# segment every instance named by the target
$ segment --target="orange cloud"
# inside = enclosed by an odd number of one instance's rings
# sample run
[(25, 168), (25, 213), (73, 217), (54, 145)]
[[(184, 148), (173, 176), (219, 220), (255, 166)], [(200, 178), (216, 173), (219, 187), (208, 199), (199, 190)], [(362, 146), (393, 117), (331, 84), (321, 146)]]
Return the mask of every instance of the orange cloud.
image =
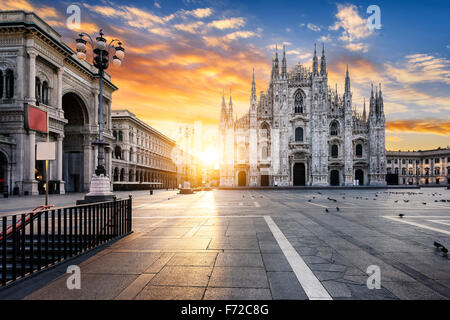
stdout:
[(436, 119), (413, 119), (409, 120), (386, 121), (386, 129), (389, 131), (415, 132), (439, 134), (440, 135), (450, 136), (450, 121), (446, 120)]

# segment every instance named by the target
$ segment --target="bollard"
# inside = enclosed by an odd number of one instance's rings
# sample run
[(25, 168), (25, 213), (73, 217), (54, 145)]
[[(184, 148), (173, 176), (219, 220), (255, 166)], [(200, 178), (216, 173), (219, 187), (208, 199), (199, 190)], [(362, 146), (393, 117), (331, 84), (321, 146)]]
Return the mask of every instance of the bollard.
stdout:
[(153, 190), (151, 188), (149, 193), (151, 194), (149, 195), (153, 195)]

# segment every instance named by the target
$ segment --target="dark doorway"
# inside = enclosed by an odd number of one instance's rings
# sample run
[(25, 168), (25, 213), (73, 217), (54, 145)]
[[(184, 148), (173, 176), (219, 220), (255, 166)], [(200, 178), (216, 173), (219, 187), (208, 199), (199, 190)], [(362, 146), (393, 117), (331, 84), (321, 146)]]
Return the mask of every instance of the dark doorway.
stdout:
[(3, 193), (5, 190), (5, 186), (7, 186), (7, 159), (5, 155), (1, 152), (0, 153), (0, 193)]
[(238, 174), (238, 186), (246, 186), (246, 173), (244, 171), (240, 171)]
[(355, 172), (355, 179), (359, 181), (359, 185), (364, 185), (364, 175), (363, 170), (359, 169), (358, 168)]
[(85, 105), (79, 96), (74, 93), (66, 93), (62, 99), (62, 107), (64, 112), (64, 116), (68, 121), (64, 128), (63, 153), (63, 179), (66, 183), (65, 188), (66, 192), (79, 192), (83, 191), (84, 177), (84, 152), (83, 148), (84, 142), (83, 127), (89, 122)]
[(398, 185), (398, 174), (388, 174), (387, 173), (386, 178), (387, 185)]
[(330, 185), (333, 186), (339, 186), (339, 171), (337, 170), (331, 170), (330, 175)]
[(269, 175), (261, 175), (261, 186), (269, 186)]
[(304, 182), (306, 181), (305, 176), (305, 167), (304, 163), (296, 163), (295, 165), (294, 163), (293, 174), (293, 182), (294, 186), (305, 186), (306, 183)]

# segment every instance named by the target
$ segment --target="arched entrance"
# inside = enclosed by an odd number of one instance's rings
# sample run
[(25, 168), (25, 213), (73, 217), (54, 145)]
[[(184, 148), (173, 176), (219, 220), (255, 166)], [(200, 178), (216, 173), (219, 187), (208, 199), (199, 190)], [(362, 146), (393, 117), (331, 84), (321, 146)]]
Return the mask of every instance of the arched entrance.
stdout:
[[(7, 184), (8, 186), (8, 175), (7, 173), (8, 169), (8, 164), (6, 156), (1, 152), (0, 153), (0, 194), (4, 192), (4, 188)], [(7, 191), (10, 192), (10, 190)]]
[(84, 140), (83, 129), (85, 124), (89, 123), (85, 104), (77, 94), (69, 92), (62, 96), (62, 108), (64, 112), (64, 116), (68, 121), (64, 128), (63, 153), (63, 178), (65, 182), (65, 188), (66, 192), (82, 192), (84, 183), (84, 152), (83, 148)]
[(294, 164), (293, 173), (293, 182), (294, 186), (305, 186), (306, 182), (305, 175), (305, 167), (304, 163), (296, 163)]
[(364, 175), (363, 170), (359, 169), (358, 168), (355, 172), (355, 179), (359, 181), (359, 185), (364, 185)]
[(246, 175), (245, 171), (240, 171), (238, 174), (238, 186), (246, 186)]
[(331, 170), (330, 175), (330, 185), (333, 186), (339, 186), (339, 171), (337, 170)]

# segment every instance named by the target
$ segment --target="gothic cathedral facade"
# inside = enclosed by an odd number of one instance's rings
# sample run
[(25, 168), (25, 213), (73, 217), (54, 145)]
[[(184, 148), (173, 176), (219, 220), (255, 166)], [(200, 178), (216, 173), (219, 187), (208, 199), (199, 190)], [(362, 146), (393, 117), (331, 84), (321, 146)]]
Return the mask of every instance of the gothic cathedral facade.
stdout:
[(328, 86), (328, 76), (324, 49), (319, 63), (315, 48), (311, 71), (299, 63), (288, 72), (285, 51), (280, 66), (277, 51), (272, 62), (272, 68), (269, 86), (265, 92), (261, 91), (258, 101), (254, 73), (253, 74), (249, 111), (241, 118), (233, 120), (233, 106), (231, 93), (228, 107), (223, 96), (222, 101), (219, 130), (220, 160), (220, 186), (225, 187), (247, 186), (251, 187), (266, 186), (331, 186), (382, 185), (386, 184), (385, 119), (381, 85), (371, 92), (369, 113), (367, 118), (365, 103), (362, 115), (352, 108), (352, 96), (348, 66), (345, 78), (345, 91), (342, 96)]

